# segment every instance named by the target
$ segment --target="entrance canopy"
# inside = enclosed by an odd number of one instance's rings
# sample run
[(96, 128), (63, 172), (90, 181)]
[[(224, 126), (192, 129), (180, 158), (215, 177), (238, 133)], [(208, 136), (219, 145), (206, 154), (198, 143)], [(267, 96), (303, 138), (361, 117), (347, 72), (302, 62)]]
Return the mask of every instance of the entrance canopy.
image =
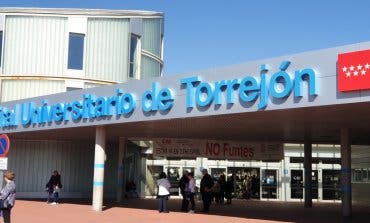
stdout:
[[(312, 142), (323, 143), (339, 143), (340, 128), (350, 128), (352, 143), (365, 144), (370, 143), (369, 132), (370, 91), (365, 89), (346, 91), (339, 91), (337, 66), (338, 54), (370, 49), (370, 42), (357, 44), (252, 62), (234, 66), (197, 72), (197, 73), (164, 77), (147, 80), (133, 80), (126, 83), (95, 88), (80, 90), (4, 103), (0, 103), (0, 119), (1, 133), (8, 133), (12, 138), (33, 139), (85, 139), (95, 137), (95, 126), (105, 126), (108, 139), (122, 136), (146, 139), (162, 137), (179, 138), (293, 142), (302, 142), (305, 136), (310, 135)], [(362, 67), (366, 75), (370, 75), (370, 71), (364, 61)], [(354, 68), (359, 64), (348, 64), (348, 69)]]

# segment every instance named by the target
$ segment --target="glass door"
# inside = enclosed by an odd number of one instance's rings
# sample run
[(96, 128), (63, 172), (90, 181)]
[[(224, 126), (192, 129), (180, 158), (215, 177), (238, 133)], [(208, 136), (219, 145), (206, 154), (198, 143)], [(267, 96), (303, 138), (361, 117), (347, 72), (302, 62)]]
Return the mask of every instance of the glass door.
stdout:
[(180, 179), (180, 167), (167, 167), (167, 177), (171, 185), (170, 191), (170, 195), (172, 195), (179, 196), (179, 192), (178, 183)]
[(323, 200), (340, 200), (341, 198), (341, 189), (340, 174), (340, 170), (332, 170), (324, 169), (322, 170), (323, 188)]
[(303, 191), (304, 187), (303, 176), (303, 170), (291, 170), (291, 186), (290, 184), (291, 192), (291, 199), (303, 199)]
[(261, 197), (264, 199), (278, 199), (278, 170), (274, 169), (262, 169), (261, 174), (261, 185), (262, 183), (261, 192)]

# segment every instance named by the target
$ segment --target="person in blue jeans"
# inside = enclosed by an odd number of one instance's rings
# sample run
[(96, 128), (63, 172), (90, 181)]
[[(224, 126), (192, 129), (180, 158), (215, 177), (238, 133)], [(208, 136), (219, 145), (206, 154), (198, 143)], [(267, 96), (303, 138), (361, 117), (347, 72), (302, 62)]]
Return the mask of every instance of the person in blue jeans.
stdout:
[(169, 212), (167, 208), (167, 202), (170, 194), (169, 190), (170, 190), (171, 185), (167, 178), (165, 173), (163, 172), (162, 172), (157, 182), (158, 189), (159, 207), (159, 212), (162, 213), (167, 213)]
[(54, 170), (53, 173), (48, 182), (46, 185), (46, 189), (48, 193), (48, 198), (47, 203), (49, 203), (52, 201), (51, 205), (55, 205), (59, 203), (59, 192), (61, 187), (62, 189), (61, 178), (61, 177), (57, 170)]

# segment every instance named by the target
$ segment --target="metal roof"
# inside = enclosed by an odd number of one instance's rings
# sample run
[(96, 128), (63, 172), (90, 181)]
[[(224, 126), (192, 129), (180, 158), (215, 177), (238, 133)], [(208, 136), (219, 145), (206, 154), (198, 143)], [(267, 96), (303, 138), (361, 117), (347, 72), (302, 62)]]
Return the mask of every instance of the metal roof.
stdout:
[(68, 8), (32, 8), (10, 7), (0, 7), (0, 13), (23, 14), (28, 14), (51, 15), (76, 15), (99, 16), (116, 16), (133, 17), (140, 16), (144, 17), (149, 16), (149, 17), (154, 16), (163, 17), (165, 13), (152, 11), (136, 10), (120, 10), (98, 9), (90, 9)]

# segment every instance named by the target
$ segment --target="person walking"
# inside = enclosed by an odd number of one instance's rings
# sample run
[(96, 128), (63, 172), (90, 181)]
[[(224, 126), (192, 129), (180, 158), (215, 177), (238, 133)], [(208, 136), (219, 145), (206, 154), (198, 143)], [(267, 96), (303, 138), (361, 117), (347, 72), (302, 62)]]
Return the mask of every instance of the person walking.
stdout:
[(51, 205), (55, 205), (59, 203), (59, 192), (62, 187), (61, 181), (61, 177), (57, 170), (54, 170), (53, 173), (48, 182), (46, 185), (46, 189), (48, 193), (48, 196), (47, 203), (49, 203), (52, 201)]
[(203, 204), (203, 212), (209, 212), (210, 205), (211, 201), (211, 189), (214, 183), (212, 178), (208, 173), (207, 169), (203, 169), (202, 171), (203, 177), (201, 181), (200, 187), (200, 191), (202, 196)]
[(230, 178), (229, 176), (225, 185), (225, 192), (226, 204), (231, 204), (232, 198), (232, 194), (234, 190), (234, 186), (233, 182), (234, 182), (232, 175)]
[(187, 212), (187, 210), (189, 202), (187, 197), (185, 191), (188, 186), (189, 180), (188, 176), (189, 172), (187, 171), (185, 171), (183, 175), (179, 181), (178, 186), (180, 188), (180, 192), (182, 196), (182, 202), (181, 211), (186, 212)]
[(226, 183), (225, 176), (226, 175), (222, 174), (219, 179), (218, 182), (220, 185), (220, 204), (224, 204), (225, 193), (225, 189)]
[(11, 221), (11, 210), (14, 206), (15, 202), (16, 188), (16, 186), (14, 182), (15, 175), (12, 171), (9, 171), (5, 172), (4, 177), (6, 184), (2, 189), (0, 193), (0, 208), (2, 212), (4, 223), (10, 223)]
[(167, 202), (170, 194), (169, 190), (171, 186), (170, 182), (169, 182), (165, 173), (163, 172), (162, 172), (157, 182), (158, 189), (159, 207), (159, 212), (162, 213), (167, 213), (169, 212), (167, 209)]
[(196, 184), (194, 177), (194, 173), (193, 172), (189, 172), (191, 173), (188, 173), (188, 177), (189, 181), (188, 186), (186, 190), (187, 197), (189, 200), (191, 205), (191, 209), (190, 209), (189, 213), (195, 213), (195, 199), (194, 201), (195, 196), (196, 188), (195, 190)]

